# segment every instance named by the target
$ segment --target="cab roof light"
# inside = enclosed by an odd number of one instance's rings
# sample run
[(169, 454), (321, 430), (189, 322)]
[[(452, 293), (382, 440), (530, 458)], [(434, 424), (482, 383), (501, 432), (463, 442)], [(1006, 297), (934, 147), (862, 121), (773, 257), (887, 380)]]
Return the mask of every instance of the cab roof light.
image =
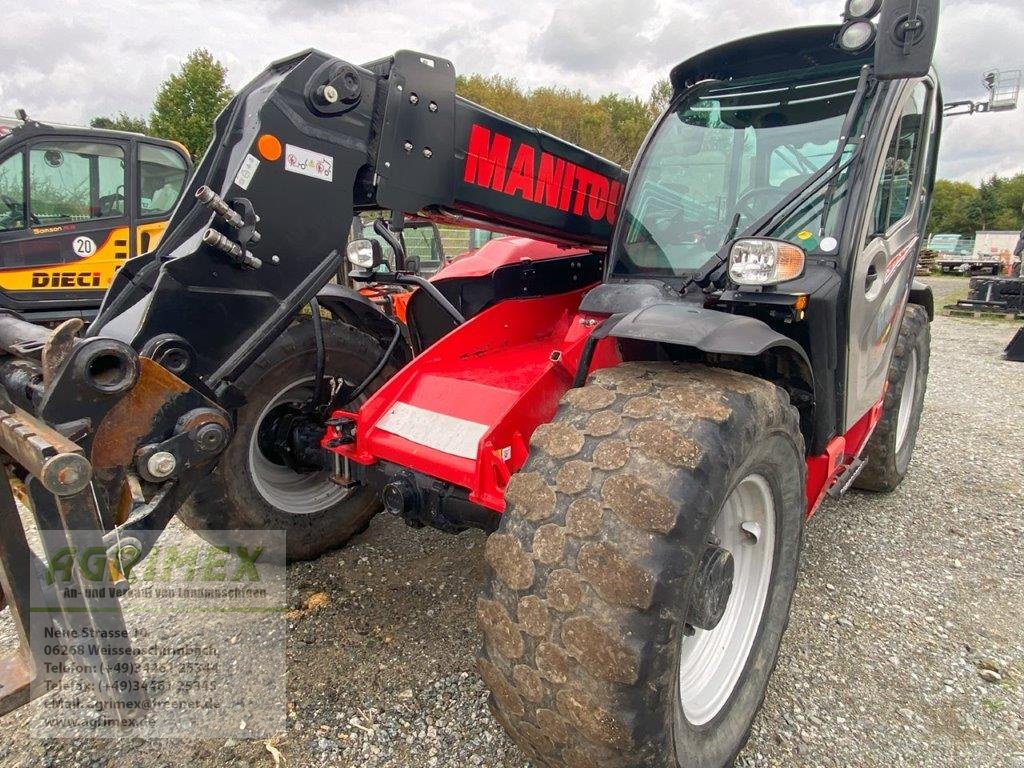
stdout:
[(877, 16), (881, 9), (882, 4), (882, 0), (847, 0), (844, 12), (844, 17), (846, 20), (859, 19), (869, 19)]

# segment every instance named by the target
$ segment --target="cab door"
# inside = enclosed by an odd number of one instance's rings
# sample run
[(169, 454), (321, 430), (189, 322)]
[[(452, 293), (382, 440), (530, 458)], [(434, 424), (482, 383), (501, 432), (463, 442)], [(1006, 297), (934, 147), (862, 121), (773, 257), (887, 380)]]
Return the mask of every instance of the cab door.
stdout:
[(135, 216), (133, 240), (134, 248), (133, 255), (140, 255), (155, 248), (166, 229), (170, 216), (180, 199), (192, 166), (183, 150), (154, 142), (140, 140), (136, 142), (135, 185), (136, 194), (133, 207)]
[[(123, 141), (54, 135), (30, 139), (0, 165), (0, 186), (4, 188), (6, 216), (0, 219), (0, 285), (7, 305), (26, 310), (97, 305), (118, 266), (130, 256), (129, 223), (127, 204), (131, 181), (127, 171), (128, 143)], [(20, 185), (21, 195), (12, 194)]]
[(908, 295), (927, 212), (925, 183), (932, 171), (937, 129), (935, 87), (928, 79), (905, 86), (886, 132), (883, 153), (876, 159), (873, 188), (868, 200), (861, 228), (863, 245), (856, 257), (850, 277), (849, 330), (847, 353), (845, 431), (881, 399), (892, 354)]

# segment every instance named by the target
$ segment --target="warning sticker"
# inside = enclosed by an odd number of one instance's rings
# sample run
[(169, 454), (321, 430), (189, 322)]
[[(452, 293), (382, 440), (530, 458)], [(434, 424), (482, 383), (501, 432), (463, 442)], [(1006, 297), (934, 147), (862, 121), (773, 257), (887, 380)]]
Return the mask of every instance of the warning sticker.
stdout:
[(333, 181), (333, 157), (293, 145), (285, 144), (285, 170), (329, 182)]
[(260, 161), (253, 155), (249, 152), (246, 156), (235, 178), (234, 183), (244, 190), (248, 190), (249, 185), (259, 166)]

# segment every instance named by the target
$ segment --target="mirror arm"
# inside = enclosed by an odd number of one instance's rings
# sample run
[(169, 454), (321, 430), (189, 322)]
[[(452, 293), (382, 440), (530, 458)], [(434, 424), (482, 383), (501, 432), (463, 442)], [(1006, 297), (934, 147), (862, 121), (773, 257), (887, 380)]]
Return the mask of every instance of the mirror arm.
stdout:
[(382, 218), (378, 218), (374, 222), (373, 226), (374, 232), (387, 242), (394, 252), (396, 257), (395, 271), (402, 271), (405, 267), (405, 251), (401, 240), (395, 233), (389, 223)]

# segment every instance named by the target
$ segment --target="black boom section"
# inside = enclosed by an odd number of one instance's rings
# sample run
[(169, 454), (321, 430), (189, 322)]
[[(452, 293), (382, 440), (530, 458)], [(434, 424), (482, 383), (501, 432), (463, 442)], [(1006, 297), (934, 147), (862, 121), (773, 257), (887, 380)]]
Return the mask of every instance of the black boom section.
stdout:
[(621, 168), (575, 146), (501, 117), (454, 95), (455, 71), (447, 60), (407, 51), (360, 67), (312, 50), (272, 64), (234, 98), (217, 120), (214, 139), (156, 251), (126, 266), (118, 275), (89, 334), (123, 340), (145, 356), (169, 355), (188, 366), (174, 371), (188, 381), (201, 380), (213, 390), (237, 377), (286, 326), (294, 315), (338, 271), (353, 211), (378, 208), (427, 215), (436, 220), (475, 223), (590, 248), (602, 248), (610, 237), (626, 173)]
[[(149, 263), (116, 279), (90, 334), (120, 338), (142, 353), (155, 338), (172, 336), (186, 340), (192, 349), (191, 375), (212, 382), (238, 374), (277, 334), (292, 316), (337, 271), (350, 220), (355, 176), (367, 162), (376, 78), (355, 68), (362, 97), (344, 114), (321, 115), (306, 90), (320, 68), (331, 59), (319, 52), (309, 52), (271, 66), (238, 94), (217, 120), (214, 140)], [(232, 241), (240, 234), (194, 196), (204, 185), (241, 209), (240, 198), (247, 200), (258, 219), (259, 242), (243, 245), (261, 264), (255, 269), (235, 261), (228, 253), (203, 241), (210, 228)], [(272, 134), (280, 143), (280, 156), (273, 160), (261, 155), (254, 145), (261, 134)]]
[(456, 166), (459, 170), (455, 180), (456, 207), (461, 214), (481, 220), (489, 228), (499, 228), (557, 242), (601, 248), (606, 247), (619, 211), (626, 175), (620, 167), (542, 131), (525, 126), (460, 98), (456, 110)]

